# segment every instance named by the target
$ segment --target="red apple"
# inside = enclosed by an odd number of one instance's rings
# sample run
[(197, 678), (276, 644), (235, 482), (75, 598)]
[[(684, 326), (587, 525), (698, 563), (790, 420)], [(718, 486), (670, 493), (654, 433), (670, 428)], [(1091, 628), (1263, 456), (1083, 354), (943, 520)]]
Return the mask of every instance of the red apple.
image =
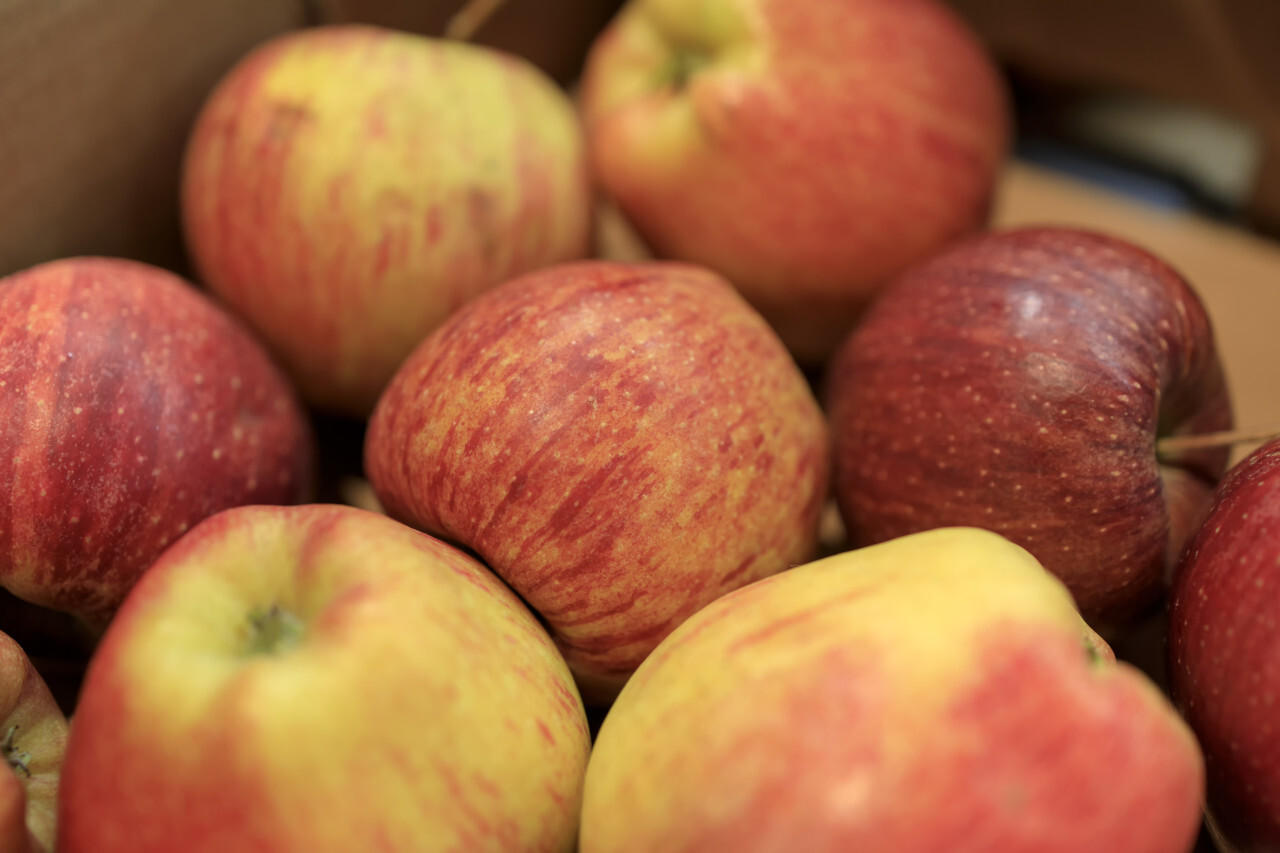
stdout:
[(797, 357), (806, 364), (823, 364), (867, 301), (891, 276), (954, 238), (986, 224), (994, 186), (1008, 146), (1009, 110), (1001, 73), (978, 39), (945, 4), (931, 0), (846, 0), (802, 3), (774, 0), (630, 0), (592, 46), (581, 78), (581, 99), (593, 172), (598, 183), (658, 256), (705, 264), (726, 276), (768, 318)]
[(58, 790), (67, 737), (68, 721), (45, 683), (22, 648), (8, 634), (0, 633), (0, 739), (7, 768), (0, 770), (0, 851), (7, 853), (40, 853), (53, 850), (56, 833)]
[(1113, 236), (1066, 228), (1025, 228), (990, 233), (963, 242), (906, 272), (883, 293), (831, 362), (825, 393), (836, 450), (835, 493), (853, 545), (862, 545), (933, 527), (971, 525), (991, 529), (1024, 546), (1067, 584), (1086, 616), (1102, 623), (1121, 624), (1163, 592), (1168, 570), (1227, 462), (1226, 448), (1160, 457), (1155, 444), (1163, 436), (1220, 430), (1232, 425), (1230, 402), (1208, 315), (1193, 288), (1162, 259)]
[(1276, 591), (1280, 561), (1280, 440), (1273, 440), (1252, 452), (1229, 471), (1217, 489), (1211, 508), (1181, 557), (1171, 593), (1168, 644), (1170, 693), (1199, 738), (1207, 757), (1209, 826), (1229, 849), (1247, 853), (1280, 850), (1280, 729), (1276, 712), (1280, 694), (1280, 604)]
[(601, 261), (562, 265), (514, 279), (465, 305), (417, 348), (390, 383), (370, 420), (365, 447), (367, 473), (380, 501), (392, 516), (469, 547), (522, 595), (547, 623), (591, 704), (606, 703), (657, 642), (697, 609), (732, 589), (804, 561), (816, 549), (819, 512), (827, 492), (829, 457), (824, 419), (808, 383), (769, 326), (722, 278), (700, 268), (676, 263), (613, 263)]
[(586, 772), (580, 850), (584, 853), (695, 851), (842, 853), (1187, 853), (1200, 823), (1204, 763), (1191, 732), (1159, 690), (1131, 666), (1119, 664), (1082, 620), (1065, 588), (1022, 549), (987, 531), (970, 528), (928, 531), (810, 563), (732, 592), (695, 614), (660, 644), (625, 686), (601, 726)]
[(455, 308), (479, 292), (517, 273), (586, 255), (590, 251), (592, 200), (580, 123), (569, 96), (529, 62), (491, 49), (368, 26), (333, 25), (305, 29), (275, 38), (241, 60), (213, 92), (195, 124), (186, 155), (182, 191), (183, 226), (199, 277), (253, 327), (281, 358), (307, 400), (321, 408), (364, 418), (391, 374), (416, 343)]
[(175, 539), (204, 516), (243, 503), (290, 503), (309, 494), (312, 469), (310, 425), (293, 392), (260, 343), (212, 301), (181, 278), (155, 267), (118, 259), (72, 258), (43, 264), (0, 280), (0, 509), (0, 585), (25, 601), (72, 614), (100, 630), (141, 572)]
[(293, 507), (239, 507), (210, 517), (169, 548), (133, 589), (93, 655), (67, 743), (58, 813), (60, 853), (315, 853), (469, 851), (573, 851), (589, 740), (585, 714), (570, 674), (544, 629), (512, 592), (472, 557), (380, 514), (332, 504)]

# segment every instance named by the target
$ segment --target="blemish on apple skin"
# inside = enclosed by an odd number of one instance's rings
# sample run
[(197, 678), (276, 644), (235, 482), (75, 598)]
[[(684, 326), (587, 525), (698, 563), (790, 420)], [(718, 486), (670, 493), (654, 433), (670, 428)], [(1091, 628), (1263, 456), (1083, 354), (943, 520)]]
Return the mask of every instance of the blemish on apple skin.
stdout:
[(467, 192), (466, 199), (469, 222), (479, 243), (480, 252), (486, 261), (491, 263), (495, 260), (499, 247), (498, 233), (499, 229), (497, 200), (486, 188), (474, 187)]
[(427, 245), (434, 245), (440, 241), (443, 233), (443, 224), (441, 211), (438, 205), (432, 205), (428, 210), (426, 215), (425, 234)]
[(284, 101), (280, 101), (271, 105), (268, 115), (266, 136), (269, 141), (277, 143), (286, 142), (292, 139), (304, 126), (314, 121), (315, 115), (306, 105)]

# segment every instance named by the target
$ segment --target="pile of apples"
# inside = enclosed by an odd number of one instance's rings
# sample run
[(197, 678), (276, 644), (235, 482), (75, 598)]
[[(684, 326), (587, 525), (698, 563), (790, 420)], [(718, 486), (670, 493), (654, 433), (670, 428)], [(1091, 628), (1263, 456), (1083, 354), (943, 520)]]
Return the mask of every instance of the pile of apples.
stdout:
[[(1037, 851), (1190, 852), (1205, 825), (1223, 850), (1280, 850), (1280, 737), (1272, 710), (1280, 680), (1280, 444), (1266, 444), (1229, 469), (1232, 407), (1208, 316), (1194, 288), (1163, 260), (1115, 236), (1055, 226), (991, 231), (987, 218), (1012, 126), (1002, 76), (976, 37), (938, 0), (630, 0), (594, 44), (572, 93), (520, 58), (470, 44), (363, 26), (313, 27), (272, 40), (241, 59), (210, 95), (190, 135), (179, 202), (192, 265), (189, 278), (123, 258), (65, 257), (0, 279), (0, 583), (15, 600), (71, 621), (88, 662), (71, 707), (61, 707), (21, 645), (0, 633), (0, 708), (9, 773), (0, 772), (0, 851), (123, 851)], [(320, 501), (326, 444), (315, 423), (332, 415), (359, 424), (366, 500)], [(1155, 613), (1168, 666), (1140, 669), (1111, 648)], [(644, 256), (617, 252), (600, 210), (634, 230)]]

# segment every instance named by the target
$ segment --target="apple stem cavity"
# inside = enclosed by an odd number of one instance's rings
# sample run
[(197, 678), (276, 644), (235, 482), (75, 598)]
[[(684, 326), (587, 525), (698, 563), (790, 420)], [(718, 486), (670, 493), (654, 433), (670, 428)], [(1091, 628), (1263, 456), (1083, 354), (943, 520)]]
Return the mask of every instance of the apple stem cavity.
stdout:
[(5, 758), (12, 770), (18, 775), (24, 777), (30, 777), (29, 763), (32, 757), (30, 753), (19, 750), (14, 741), (18, 729), (18, 725), (13, 725), (7, 730), (3, 743), (3, 750)]
[(1086, 637), (1083, 643), (1085, 654), (1089, 664), (1096, 667), (1106, 666), (1109, 662), (1105, 655), (1101, 652), (1097, 645)]
[(254, 611), (250, 616), (251, 634), (247, 651), (251, 655), (271, 655), (284, 653), (299, 645), (305, 632), (305, 625), (296, 615), (274, 604), (265, 610)]
[(709, 58), (704, 52), (694, 49), (677, 47), (673, 53), (670, 60), (663, 68), (659, 82), (662, 87), (668, 87), (677, 92), (684, 91), (692, 77), (703, 67), (708, 64)]
[(458, 11), (453, 14), (447, 23), (443, 33), (445, 38), (458, 41), (469, 41), (504, 3), (506, 0), (468, 0)]
[(1280, 425), (1272, 425), (1266, 427), (1246, 428), (1206, 433), (1162, 436), (1156, 440), (1156, 456), (1162, 461), (1186, 453), (1232, 446), (1239, 444), (1263, 442), (1280, 436)]

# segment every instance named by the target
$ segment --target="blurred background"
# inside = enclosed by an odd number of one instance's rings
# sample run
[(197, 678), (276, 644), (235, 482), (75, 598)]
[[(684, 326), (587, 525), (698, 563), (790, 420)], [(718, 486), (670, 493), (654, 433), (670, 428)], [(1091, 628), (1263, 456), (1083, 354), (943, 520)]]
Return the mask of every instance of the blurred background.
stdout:
[[(0, 0), (0, 275), (49, 258), (76, 253), (121, 254), (182, 269), (175, 201), (178, 164), (185, 133), (204, 96), (223, 72), (252, 45), (289, 28), (334, 21), (364, 21), (438, 36), (463, 3), (454, 0)], [(1017, 160), (1117, 191), (1153, 207), (1178, 210), (1272, 238), (1280, 235), (1280, 7), (1274, 0), (946, 0), (977, 30), (1006, 69), (1017, 110)], [(621, 0), (505, 0), (475, 33), (472, 40), (523, 54), (565, 85), (572, 84), (593, 34), (616, 12)]]

